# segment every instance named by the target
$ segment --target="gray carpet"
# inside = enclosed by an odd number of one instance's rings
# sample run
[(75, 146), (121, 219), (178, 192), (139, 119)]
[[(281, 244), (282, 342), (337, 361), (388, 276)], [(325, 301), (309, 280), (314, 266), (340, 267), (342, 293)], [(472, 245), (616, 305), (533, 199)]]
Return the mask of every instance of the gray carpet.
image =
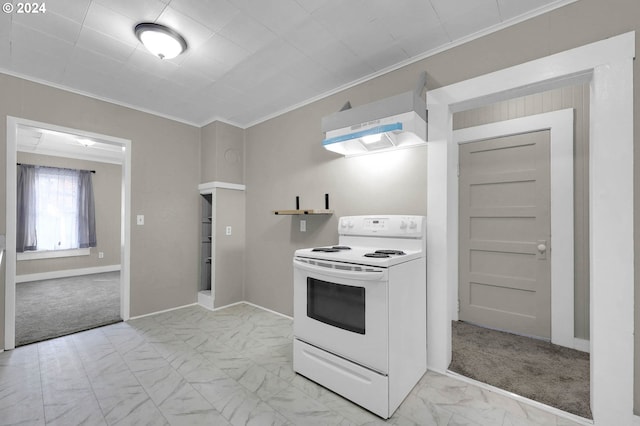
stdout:
[(104, 273), (57, 279), (20, 283), (16, 284), (16, 347), (61, 336), (121, 321), (120, 314), (120, 272), (115, 272)]
[(538, 340), (498, 331), (490, 330), (466, 323), (452, 321), (452, 360), (449, 370), (468, 377), (585, 418), (592, 418), (590, 407), (590, 361), (589, 354)]

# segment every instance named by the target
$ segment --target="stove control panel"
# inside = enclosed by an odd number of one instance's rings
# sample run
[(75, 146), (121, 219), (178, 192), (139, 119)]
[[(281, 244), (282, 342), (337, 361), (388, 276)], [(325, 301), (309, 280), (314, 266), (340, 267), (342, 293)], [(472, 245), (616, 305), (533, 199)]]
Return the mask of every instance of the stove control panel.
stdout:
[(365, 218), (363, 222), (363, 229), (367, 230), (378, 231), (383, 231), (388, 229), (388, 218)]
[(389, 236), (416, 237), (420, 238), (423, 234), (427, 219), (423, 216), (397, 215), (373, 215), (371, 216), (348, 216), (339, 218), (338, 230), (340, 235), (354, 235)]

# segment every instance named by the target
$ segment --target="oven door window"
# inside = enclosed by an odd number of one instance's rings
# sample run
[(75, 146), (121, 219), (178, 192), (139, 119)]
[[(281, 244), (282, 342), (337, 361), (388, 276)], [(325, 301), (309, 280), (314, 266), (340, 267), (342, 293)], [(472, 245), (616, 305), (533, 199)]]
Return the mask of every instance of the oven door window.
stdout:
[(365, 334), (365, 288), (338, 284), (307, 277), (307, 313), (308, 317), (339, 328), (360, 334)]

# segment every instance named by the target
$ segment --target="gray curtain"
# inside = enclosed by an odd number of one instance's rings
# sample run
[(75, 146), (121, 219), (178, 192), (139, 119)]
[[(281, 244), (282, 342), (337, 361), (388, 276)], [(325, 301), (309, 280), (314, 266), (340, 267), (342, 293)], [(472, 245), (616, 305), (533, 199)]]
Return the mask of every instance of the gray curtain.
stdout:
[(37, 243), (36, 222), (36, 168), (32, 165), (17, 165), (17, 222), (16, 237), (17, 235), (16, 248), (16, 252), (23, 252), (26, 250), (36, 250)]
[(79, 187), (78, 198), (78, 240), (80, 248), (97, 247), (95, 216), (95, 210), (94, 195), (92, 183), (92, 174), (90, 171), (82, 170), (79, 173), (79, 178), (78, 183)]

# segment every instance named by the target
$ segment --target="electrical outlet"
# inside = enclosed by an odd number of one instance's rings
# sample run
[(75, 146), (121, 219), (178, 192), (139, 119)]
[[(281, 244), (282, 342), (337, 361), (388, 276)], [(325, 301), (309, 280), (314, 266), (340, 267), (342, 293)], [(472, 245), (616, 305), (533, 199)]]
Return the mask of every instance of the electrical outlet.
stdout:
[(104, 252), (99, 252), (98, 254), (98, 258), (100, 259), (104, 258)]
[(226, 226), (225, 233), (228, 236), (232, 235), (232, 227), (230, 226)]
[(306, 220), (302, 219), (301, 221), (300, 219), (300, 232), (306, 232)]
[(144, 225), (144, 215), (137, 215), (137, 225)]

